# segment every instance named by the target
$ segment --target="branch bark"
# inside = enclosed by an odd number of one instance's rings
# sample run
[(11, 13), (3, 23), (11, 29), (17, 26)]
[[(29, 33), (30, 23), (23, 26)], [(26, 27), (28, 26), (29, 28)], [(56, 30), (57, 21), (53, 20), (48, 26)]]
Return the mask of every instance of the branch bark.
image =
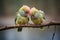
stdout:
[(50, 22), (48, 23), (44, 23), (41, 25), (25, 25), (15, 26), (17, 25), (13, 26), (2, 26), (0, 27), (0, 31), (11, 29), (16, 28), (20, 28), (27, 27), (38, 28), (49, 26), (54, 25), (60, 25), (60, 22)]

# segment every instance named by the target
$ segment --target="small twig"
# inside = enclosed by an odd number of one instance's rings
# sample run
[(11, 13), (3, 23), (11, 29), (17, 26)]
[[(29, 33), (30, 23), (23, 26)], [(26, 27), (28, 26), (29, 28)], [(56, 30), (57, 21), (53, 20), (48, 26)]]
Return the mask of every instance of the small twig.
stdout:
[(60, 23), (58, 22), (50, 22), (45, 24), (39, 25), (27, 25), (15, 26), (2, 26), (0, 29), (0, 31), (11, 29), (15, 28), (19, 28), (22, 27), (20, 28), (27, 27), (38, 28), (44, 27), (52, 25), (60, 25)]

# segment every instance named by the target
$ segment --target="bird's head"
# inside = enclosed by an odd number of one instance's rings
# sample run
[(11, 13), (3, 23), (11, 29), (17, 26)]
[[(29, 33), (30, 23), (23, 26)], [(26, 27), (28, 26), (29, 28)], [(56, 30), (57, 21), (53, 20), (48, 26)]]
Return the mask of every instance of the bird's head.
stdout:
[(26, 5), (23, 5), (19, 10), (20, 14), (23, 16), (27, 16), (27, 15), (30, 11), (30, 7)]
[(30, 12), (30, 7), (26, 5), (23, 5), (20, 9), (20, 10), (25, 12), (28, 13)]
[(31, 17), (31, 18), (35, 19), (39, 17), (39, 13), (38, 15), (39, 10), (34, 7), (32, 8), (31, 9), (29, 14)]

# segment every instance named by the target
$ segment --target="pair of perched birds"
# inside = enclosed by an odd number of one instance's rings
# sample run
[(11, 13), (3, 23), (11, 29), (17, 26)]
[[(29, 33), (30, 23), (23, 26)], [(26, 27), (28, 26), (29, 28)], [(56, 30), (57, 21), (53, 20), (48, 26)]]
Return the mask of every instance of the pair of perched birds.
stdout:
[(29, 24), (40, 25), (45, 21), (44, 12), (35, 8), (36, 7), (32, 7), (30, 10), (30, 7), (26, 5), (23, 5), (19, 10), (16, 15), (15, 20), (15, 24), (19, 26), (20, 25), (25, 25)]

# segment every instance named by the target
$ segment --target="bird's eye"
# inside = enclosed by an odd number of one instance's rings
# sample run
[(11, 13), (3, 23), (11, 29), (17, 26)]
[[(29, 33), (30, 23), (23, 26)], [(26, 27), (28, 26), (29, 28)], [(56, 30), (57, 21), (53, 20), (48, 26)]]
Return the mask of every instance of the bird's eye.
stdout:
[(36, 19), (40, 16), (39, 15), (37, 12), (34, 16), (35, 20)]

